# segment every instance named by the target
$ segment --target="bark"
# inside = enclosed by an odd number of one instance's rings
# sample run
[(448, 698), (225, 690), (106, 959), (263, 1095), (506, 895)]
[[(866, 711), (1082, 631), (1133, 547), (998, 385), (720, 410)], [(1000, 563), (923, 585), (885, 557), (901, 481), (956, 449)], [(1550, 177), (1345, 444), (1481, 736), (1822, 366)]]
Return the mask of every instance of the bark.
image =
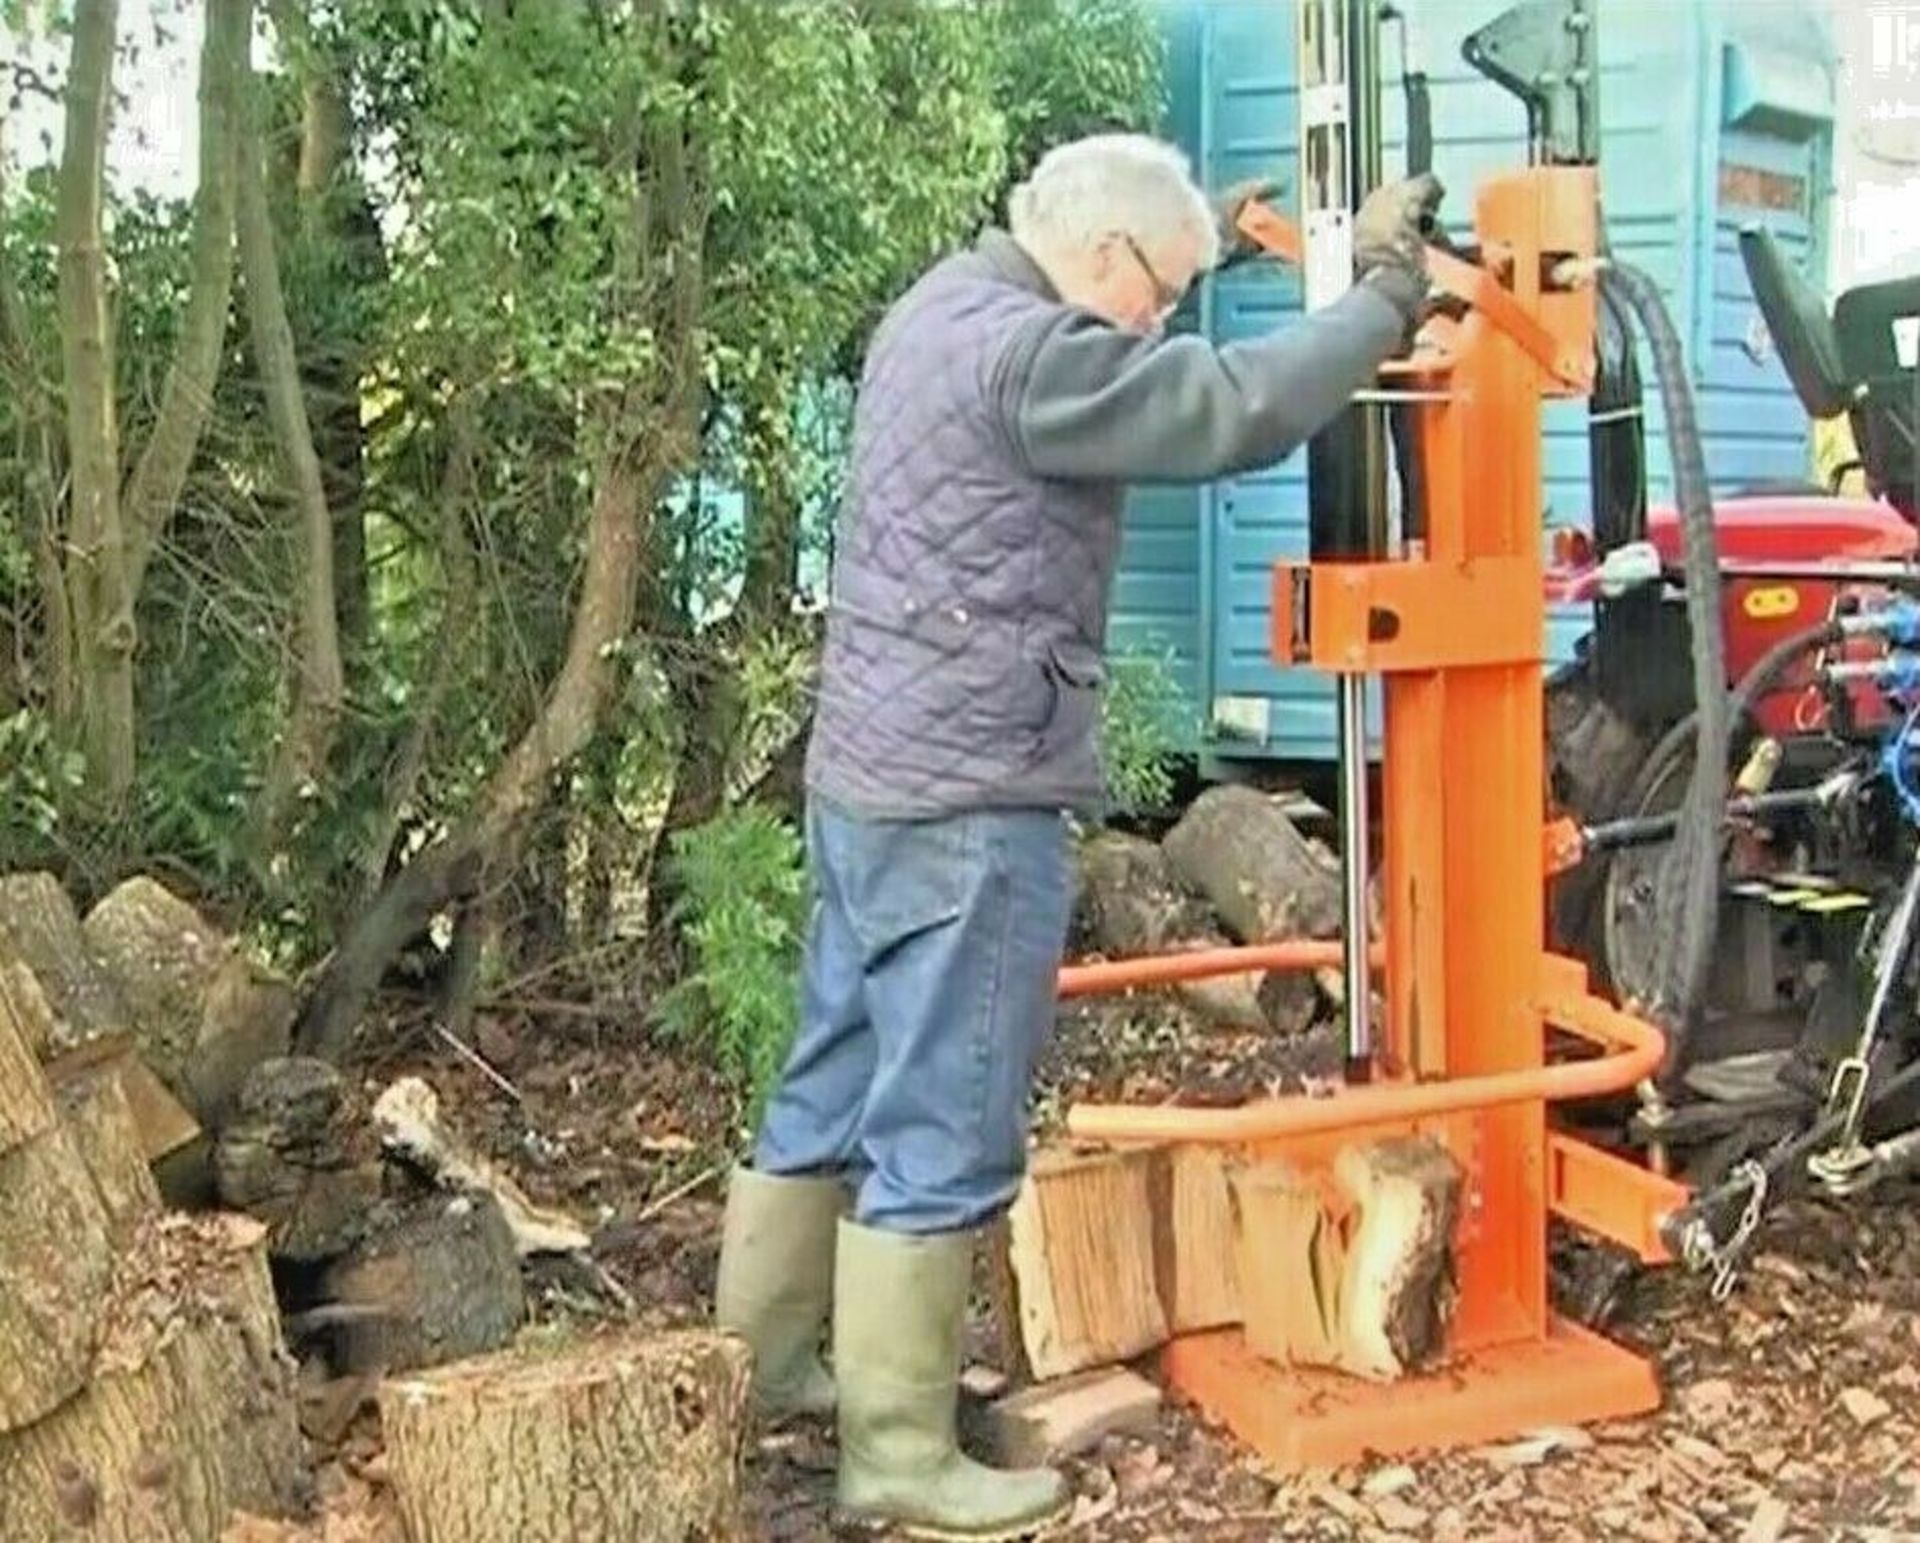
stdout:
[(238, 1217), (163, 1218), (144, 1224), (115, 1270), (103, 1337), (87, 1390), (32, 1427), (0, 1439), (0, 1467), (6, 1471), (9, 1536), (47, 1538), (81, 1535), (105, 1543), (218, 1543), (236, 1509), (267, 1516), (292, 1515), (308, 1501), (312, 1482), (294, 1408), (291, 1366), (281, 1346), (276, 1306), (257, 1226)]
[(255, 813), (263, 850), (277, 842), (290, 805), (304, 785), (322, 778), (346, 693), (336, 613), (332, 521), (301, 384), (298, 358), (284, 300), (261, 156), (255, 145), (237, 159), (237, 231), (248, 304), (250, 336), (275, 433), (290, 476), (298, 528), (297, 639), (289, 718)]
[(451, 1205), (444, 1196), (428, 1194), (376, 1213), (368, 1239), (324, 1271), (321, 1291), (328, 1305), (341, 1310), (330, 1359), (339, 1373), (391, 1373), (429, 1367), (495, 1350), (507, 1344), (525, 1321), (525, 1290), (510, 1228), (499, 1205), (482, 1195)]
[(177, 506), (211, 409), (224, 351), (233, 279), (235, 163), (253, 8), (252, 0), (208, 0), (200, 64), (199, 169), (187, 298), (177, 351), (167, 374), (156, 420), (126, 490), (129, 594), (137, 598), (150, 555)]
[(650, 169), (637, 194), (630, 249), (617, 256), (613, 288), (617, 296), (661, 284), (649, 307), (657, 318), (662, 358), (656, 377), (604, 405), (592, 427), (598, 444), (585, 564), (563, 663), (532, 722), (484, 787), (473, 812), (450, 836), (402, 869), (348, 931), (306, 1004), (296, 1037), (302, 1052), (338, 1058), (392, 957), (444, 907), (466, 905), (483, 892), (489, 867), (509, 864), (526, 820), (548, 796), (551, 779), (587, 746), (601, 721), (620, 671), (618, 651), (631, 629), (647, 543), (643, 519), (668, 481), (692, 460), (702, 382), (699, 323), (704, 294), (705, 206), (681, 129), (665, 123), (638, 159)]
[(747, 1417), (749, 1353), (737, 1338), (696, 1331), (651, 1335), (625, 1331), (589, 1337), (564, 1350), (501, 1355), (386, 1384), (379, 1395), (393, 1486), (414, 1543), (500, 1543), (529, 1538), (591, 1538), (603, 1543), (703, 1543), (744, 1536), (741, 1509), (742, 1449)]
[(1228, 784), (1204, 792), (1165, 839), (1162, 846), (1178, 878), (1196, 893), (1204, 895), (1239, 940), (1249, 943), (1336, 935), (1342, 921), (1340, 876), (1337, 867), (1296, 829), (1273, 799), (1251, 788)]
[[(316, 35), (302, 5), (276, 0), (270, 9), (300, 89), (299, 124), (293, 178), (299, 214), (298, 240), (324, 248), (333, 262), (336, 284), (352, 290), (384, 278), (384, 257), (376, 214), (351, 173), (352, 116), (348, 98), (349, 64), (344, 52), (327, 38)], [(360, 383), (366, 343), (350, 325), (338, 327), (338, 308), (296, 320), (302, 374), (327, 501), (333, 517), (333, 551), (337, 620), (343, 654), (350, 665), (365, 644), (370, 616), (364, 497), (365, 434), (361, 416)]]
[(117, 807), (129, 793), (135, 773), (134, 664), (135, 637), (128, 547), (119, 499), (119, 441), (102, 219), (104, 161), (111, 107), (111, 78), (118, 13), (117, 0), (78, 0), (74, 14), (66, 102), (66, 130), (56, 196), (59, 298), (71, 487), (66, 580), (74, 633), (77, 723), (69, 724), (88, 762), (90, 794), (104, 807)]
[(0, 1156), (0, 1286), (0, 1433), (31, 1425), (78, 1393), (87, 1380), (106, 1295), (112, 1256), (108, 1218), (72, 1135), (64, 1125), (56, 1124)]
[(291, 1057), (269, 1060), (256, 1068), (243, 1086), (234, 1113), (223, 1128), (213, 1154), (213, 1170), (220, 1203), (255, 1217), (268, 1227), (268, 1252), (279, 1258), (310, 1262), (343, 1253), (362, 1240), (365, 1221), (380, 1193), (380, 1170), (370, 1140), (355, 1140), (365, 1128), (350, 1118), (344, 1104), (345, 1083), (331, 1065), (307, 1058)]

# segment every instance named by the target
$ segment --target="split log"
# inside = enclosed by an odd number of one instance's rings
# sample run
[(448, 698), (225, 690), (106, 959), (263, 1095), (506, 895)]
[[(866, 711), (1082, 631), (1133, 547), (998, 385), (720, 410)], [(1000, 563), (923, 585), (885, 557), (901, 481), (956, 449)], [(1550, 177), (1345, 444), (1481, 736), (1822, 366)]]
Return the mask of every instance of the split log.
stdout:
[(1328, 1367), (1376, 1381), (1393, 1381), (1430, 1364), (1443, 1348), (1454, 1288), (1453, 1249), (1462, 1175), (1446, 1146), (1430, 1138), (1391, 1137), (1344, 1147), (1331, 1165), (1331, 1185), (1285, 1163), (1252, 1164), (1233, 1175), (1245, 1335), (1254, 1352), (1285, 1364)]
[(407, 1076), (390, 1085), (376, 1100), (372, 1114), (383, 1145), (436, 1182), (457, 1191), (491, 1196), (503, 1210), (521, 1256), (547, 1252), (567, 1253), (587, 1250), (592, 1245), (589, 1234), (564, 1213), (535, 1203), (509, 1175), (460, 1139), (442, 1118), (436, 1093), (421, 1079)]
[[(1080, 909), (1093, 945), (1109, 956), (1127, 957), (1225, 946), (1204, 902), (1180, 887), (1161, 849), (1149, 841), (1119, 832), (1106, 832), (1086, 843), (1079, 863)], [(1181, 1000), (1204, 1019), (1224, 1027), (1259, 1028), (1268, 1025), (1259, 994), (1264, 981), (1258, 971), (1179, 985), (1174, 989)]]
[(1343, 1328), (1341, 1366), (1349, 1372), (1378, 1380), (1392, 1380), (1428, 1363), (1442, 1348), (1455, 1288), (1454, 1241), (1463, 1175), (1445, 1145), (1431, 1138), (1393, 1138), (1345, 1148), (1335, 1163), (1335, 1175), (1359, 1216), (1349, 1243), (1342, 1287)]
[(262, 1061), (288, 1051), (296, 1002), (290, 983), (246, 956), (237, 943), (207, 922), (195, 909), (150, 878), (136, 877), (118, 886), (88, 913), (83, 930), (87, 945), (117, 982), (144, 1059), (205, 1126), (219, 1127), (247, 1074)]
[(1155, 1277), (1155, 1171), (1161, 1156), (1153, 1150), (1093, 1151), (1058, 1149), (1037, 1154), (1007, 1218), (1005, 1283), (1014, 1300), (1000, 1304), (1003, 1320), (1017, 1325), (1025, 1360), (1035, 1378), (1043, 1379), (1131, 1358), (1166, 1341), (1169, 1328)]
[(1302, 835), (1282, 810), (1279, 801), (1247, 786), (1223, 785), (1203, 792), (1162, 842), (1173, 872), (1186, 886), (1205, 896), (1232, 932), (1244, 942), (1330, 937), (1338, 934), (1342, 920), (1341, 874), (1321, 846)]
[(62, 1117), (73, 1137), (79, 1155), (101, 1201), (112, 1235), (123, 1238), (136, 1223), (159, 1212), (161, 1202), (157, 1184), (141, 1145), (136, 1120), (120, 1079), (110, 1066), (62, 1084), (58, 1094)]
[(170, 1216), (147, 1221), (116, 1268), (100, 1347), (87, 1389), (32, 1425), (0, 1438), (0, 1493), (5, 1495), (10, 1537), (53, 1538), (78, 1534), (107, 1543), (217, 1543), (236, 1508), (268, 1516), (293, 1514), (309, 1501), (311, 1477), (295, 1414), (292, 1367), (280, 1345), (275, 1305), (257, 1224), (232, 1216)]
[(77, 913), (61, 884), (50, 874), (37, 872), (0, 877), (0, 954), (31, 971), (53, 1015), (47, 1042), (40, 1055), (57, 1054), (127, 1027), (126, 1006), (113, 980), (89, 951)]
[(1012, 1467), (1048, 1464), (1087, 1451), (1112, 1435), (1153, 1433), (1162, 1403), (1159, 1387), (1126, 1368), (1103, 1368), (1012, 1392), (989, 1406), (983, 1418), (985, 1437), (994, 1461)]
[(363, 1128), (346, 1116), (344, 1079), (331, 1064), (309, 1057), (281, 1057), (262, 1062), (247, 1078), (213, 1152), (213, 1170), (220, 1203), (254, 1216), (269, 1226), (269, 1251), (277, 1257), (311, 1262), (347, 1252), (363, 1237), (364, 1223), (380, 1193), (379, 1165), (372, 1153), (361, 1151)]
[(369, 1239), (322, 1271), (321, 1291), (326, 1303), (316, 1318), (333, 1320), (331, 1359), (339, 1373), (407, 1371), (492, 1351), (508, 1343), (525, 1319), (525, 1289), (511, 1232), (499, 1205), (487, 1195), (435, 1195), (383, 1205), (369, 1225)]
[(1340, 1293), (1345, 1252), (1338, 1224), (1327, 1208), (1321, 1188), (1310, 1174), (1285, 1162), (1268, 1161), (1237, 1168), (1232, 1175), (1236, 1257), (1245, 1337), (1250, 1350), (1270, 1360), (1287, 1365), (1329, 1366), (1338, 1360), (1341, 1328)]
[(584, 1543), (684, 1543), (741, 1536), (742, 1455), (750, 1361), (745, 1344), (730, 1336), (694, 1330), (656, 1336), (625, 1331), (587, 1338), (555, 1350), (520, 1349), (385, 1383), (379, 1398), (392, 1484), (412, 1543), (511, 1543), (534, 1538), (577, 1539)]
[(132, 1117), (138, 1144), (146, 1163), (155, 1164), (201, 1141), (201, 1127), (137, 1054), (132, 1036), (124, 1031), (102, 1036), (47, 1060), (46, 1071), (56, 1090), (70, 1083), (107, 1075), (119, 1083)]
[(1181, 1144), (1163, 1152), (1156, 1183), (1155, 1272), (1171, 1335), (1179, 1335), (1235, 1324), (1242, 1321), (1234, 1214), (1228, 1158), (1222, 1149), (1213, 1146)]
[(80, 1391), (87, 1378), (109, 1280), (112, 1254), (107, 1216), (70, 1131), (58, 1122), (0, 1156), (0, 1433), (35, 1422)]

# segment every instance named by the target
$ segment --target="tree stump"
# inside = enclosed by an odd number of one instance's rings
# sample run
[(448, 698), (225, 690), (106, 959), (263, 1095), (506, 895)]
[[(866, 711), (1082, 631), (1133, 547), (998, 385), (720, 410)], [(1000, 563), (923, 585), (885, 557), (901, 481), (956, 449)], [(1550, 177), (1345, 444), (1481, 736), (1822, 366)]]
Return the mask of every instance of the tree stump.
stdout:
[(1006, 1231), (1007, 1266), (1001, 1284), (1014, 1300), (1000, 1304), (1003, 1318), (1018, 1326), (1023, 1355), (1034, 1377), (1044, 1379), (1129, 1358), (1166, 1341), (1168, 1327), (1155, 1276), (1155, 1173), (1161, 1154), (1151, 1149), (1091, 1152), (1061, 1149), (1038, 1153), (1009, 1213)]
[(110, 1231), (120, 1238), (137, 1222), (158, 1212), (161, 1204), (158, 1187), (141, 1146), (133, 1111), (120, 1080), (110, 1066), (62, 1085), (58, 1094), (62, 1116), (105, 1211)]
[(707, 1543), (741, 1536), (740, 1491), (750, 1358), (743, 1342), (729, 1336), (694, 1330), (658, 1336), (623, 1330), (548, 1349), (527, 1346), (385, 1383), (379, 1399), (392, 1483), (412, 1543), (516, 1543), (532, 1539), (567, 1539), (574, 1543)]
[(292, 1366), (281, 1347), (275, 1303), (263, 1251), (263, 1229), (242, 1217), (160, 1217), (143, 1223), (116, 1267), (88, 1387), (37, 1422), (0, 1439), (0, 1488), (13, 1538), (50, 1538), (81, 1534), (100, 1543), (217, 1543), (236, 1508), (271, 1517), (301, 1510), (310, 1498), (310, 1473), (294, 1410)]
[[(1225, 940), (1214, 926), (1205, 903), (1179, 886), (1162, 849), (1147, 840), (1117, 832), (1106, 832), (1088, 842), (1079, 856), (1080, 900), (1085, 923), (1095, 945), (1108, 956), (1127, 957), (1224, 946)], [(1268, 1026), (1260, 995), (1264, 980), (1258, 971), (1176, 985), (1176, 996), (1205, 1020), (1224, 1027), (1257, 1028)]]
[(525, 1287), (511, 1231), (498, 1203), (487, 1196), (430, 1194), (382, 1206), (370, 1225), (367, 1240), (324, 1270), (321, 1280), (322, 1317), (331, 1309), (335, 1322), (332, 1359), (338, 1372), (395, 1372), (433, 1366), (507, 1345), (526, 1317)]
[(303, 1056), (265, 1060), (248, 1076), (213, 1152), (213, 1170), (220, 1203), (254, 1216), (269, 1227), (269, 1252), (281, 1258), (307, 1263), (345, 1253), (362, 1239), (367, 1218), (380, 1193), (380, 1173), (371, 1133), (349, 1121), (344, 1112), (344, 1080), (327, 1062)]
[(192, 907), (149, 878), (135, 877), (118, 886), (88, 914), (82, 932), (90, 950), (117, 982), (144, 1058), (203, 1125), (217, 1128), (223, 1121), (245, 1077), (260, 1062), (288, 1051), (296, 1003), (289, 983), (248, 959), (235, 942), (210, 925)]
[(1320, 847), (1301, 834), (1274, 799), (1251, 788), (1225, 784), (1202, 793), (1164, 840), (1163, 848), (1174, 872), (1184, 884), (1206, 897), (1229, 928), (1241, 940), (1248, 943), (1337, 936), (1343, 920), (1340, 872)]
[(75, 908), (56, 878), (45, 872), (0, 876), (0, 953), (33, 974), (53, 1015), (47, 1044), (38, 1051), (42, 1056), (65, 1052), (96, 1038), (123, 1030), (127, 1021), (126, 1007), (114, 982), (89, 951)]

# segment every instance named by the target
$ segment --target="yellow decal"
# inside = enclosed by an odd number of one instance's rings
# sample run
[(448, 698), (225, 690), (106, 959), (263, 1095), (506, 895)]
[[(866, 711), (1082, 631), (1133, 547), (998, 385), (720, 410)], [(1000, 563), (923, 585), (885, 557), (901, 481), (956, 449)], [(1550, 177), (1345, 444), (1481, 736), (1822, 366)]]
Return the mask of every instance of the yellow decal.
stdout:
[(1793, 615), (1800, 608), (1801, 596), (1796, 586), (1775, 586), (1751, 588), (1743, 598), (1742, 609), (1749, 618), (1760, 620), (1778, 619)]

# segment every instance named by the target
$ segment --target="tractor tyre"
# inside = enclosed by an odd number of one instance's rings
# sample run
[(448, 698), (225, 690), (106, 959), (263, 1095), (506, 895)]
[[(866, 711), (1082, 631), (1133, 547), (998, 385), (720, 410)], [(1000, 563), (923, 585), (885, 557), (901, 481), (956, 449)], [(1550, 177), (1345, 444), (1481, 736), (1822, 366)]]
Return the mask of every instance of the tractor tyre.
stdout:
[[(1549, 789), (1551, 807), (1583, 824), (1596, 824), (1622, 815), (1636, 777), (1654, 746), (1654, 739), (1608, 706), (1595, 689), (1585, 664), (1570, 667), (1548, 682), (1545, 703)], [(1596, 854), (1550, 881), (1548, 900), (1549, 939), (1553, 949), (1585, 962), (1597, 988), (1609, 985), (1603, 900), (1610, 857)]]

